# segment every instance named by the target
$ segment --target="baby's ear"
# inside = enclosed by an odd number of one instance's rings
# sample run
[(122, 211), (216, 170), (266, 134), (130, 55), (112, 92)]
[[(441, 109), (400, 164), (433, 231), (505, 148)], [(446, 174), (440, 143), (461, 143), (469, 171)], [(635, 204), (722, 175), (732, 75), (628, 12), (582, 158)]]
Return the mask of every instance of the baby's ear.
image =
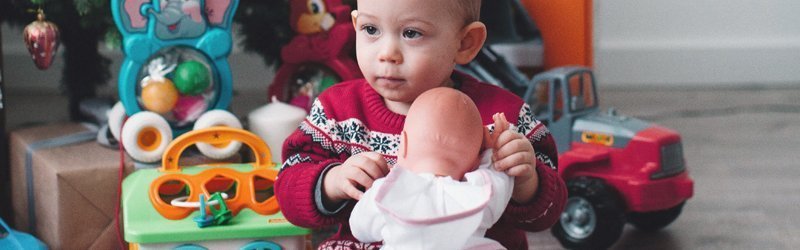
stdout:
[(455, 58), (455, 63), (460, 64), (466, 64), (470, 62), (475, 57), (482, 47), (486, 39), (487, 35), (487, 30), (485, 25), (481, 22), (476, 21), (471, 23), (463, 28), (461, 38), (459, 49)]
[(358, 10), (352, 10), (350, 14), (351, 16), (352, 23), (355, 30), (358, 30), (357, 26), (356, 28), (357, 23), (356, 25), (358, 14)]

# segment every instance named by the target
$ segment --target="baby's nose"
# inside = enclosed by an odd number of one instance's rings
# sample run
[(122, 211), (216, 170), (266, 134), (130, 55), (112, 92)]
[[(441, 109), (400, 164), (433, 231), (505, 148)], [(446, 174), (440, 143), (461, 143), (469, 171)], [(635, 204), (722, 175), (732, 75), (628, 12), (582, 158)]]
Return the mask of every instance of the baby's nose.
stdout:
[(395, 64), (401, 64), (403, 61), (402, 53), (396, 43), (392, 42), (387, 42), (382, 48), (378, 55), (379, 62), (385, 62)]

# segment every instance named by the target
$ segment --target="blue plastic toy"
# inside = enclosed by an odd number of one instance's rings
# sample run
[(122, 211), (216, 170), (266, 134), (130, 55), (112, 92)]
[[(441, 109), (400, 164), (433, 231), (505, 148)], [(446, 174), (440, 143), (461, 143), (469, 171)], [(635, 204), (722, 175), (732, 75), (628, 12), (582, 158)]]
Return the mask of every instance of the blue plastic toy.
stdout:
[[(158, 161), (167, 144), (175, 137), (199, 126), (225, 126), (241, 128), (241, 124), (233, 114), (205, 118), (209, 110), (227, 110), (232, 94), (232, 73), (227, 59), (232, 49), (231, 22), (238, 4), (237, 0), (111, 0), (112, 15), (122, 36), (122, 48), (125, 55), (119, 74), (118, 85), (120, 101), (109, 113), (109, 129), (114, 137), (122, 142), (127, 152), (137, 161), (150, 163)], [(213, 158), (226, 158), (236, 152), (237, 147), (208, 147), (200, 150), (206, 155)], [(125, 116), (129, 116), (127, 122), (122, 126)]]
[(199, 211), (199, 215), (193, 218), (193, 219), (197, 224), (198, 227), (203, 228), (208, 226), (213, 225), (214, 221), (213, 216), (207, 214), (206, 209), (206, 200), (203, 194), (200, 194), (199, 197), (200, 204)]
[(7, 249), (11, 250), (16, 249), (22, 250), (35, 249), (47, 249), (47, 246), (42, 242), (29, 234), (17, 231), (12, 229), (0, 218), (0, 249)]

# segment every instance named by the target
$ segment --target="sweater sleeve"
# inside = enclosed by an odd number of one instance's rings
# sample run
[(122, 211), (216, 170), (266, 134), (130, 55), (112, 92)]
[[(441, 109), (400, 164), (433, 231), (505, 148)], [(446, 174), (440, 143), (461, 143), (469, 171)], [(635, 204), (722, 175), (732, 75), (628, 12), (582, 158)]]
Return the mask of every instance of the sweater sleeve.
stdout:
[(557, 222), (566, 202), (567, 194), (564, 180), (558, 175), (557, 166), (558, 155), (555, 142), (551, 134), (543, 124), (535, 119), (527, 104), (524, 104), (520, 113), (517, 125), (518, 132), (524, 134), (532, 144), (536, 155), (536, 170), (539, 184), (535, 196), (527, 203), (517, 203), (512, 200), (507, 207), (501, 220), (525, 231), (539, 231), (547, 229)]
[[(279, 204), (286, 219), (296, 225), (304, 227), (315, 228), (346, 222), (347, 218), (343, 213), (323, 213), (324, 208), (319, 208), (316, 201), (317, 190), (321, 179), (326, 170), (344, 162), (348, 156), (346, 153), (337, 153), (323, 146), (325, 139), (325, 134), (319, 126), (315, 126), (311, 121), (317, 116), (322, 115), (320, 110), (315, 107), (312, 112), (289, 137), (285, 140), (282, 154), (284, 162), (275, 184), (275, 193)], [(315, 102), (315, 106), (320, 104)]]

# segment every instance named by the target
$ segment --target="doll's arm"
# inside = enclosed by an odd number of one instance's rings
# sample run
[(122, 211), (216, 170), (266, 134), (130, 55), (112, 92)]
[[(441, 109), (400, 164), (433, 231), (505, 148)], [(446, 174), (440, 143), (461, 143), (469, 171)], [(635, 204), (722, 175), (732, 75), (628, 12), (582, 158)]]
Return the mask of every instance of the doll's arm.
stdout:
[(491, 148), (494, 150), (495, 145), (501, 132), (508, 130), (510, 126), (506, 118), (504, 113), (495, 113), (492, 117), (494, 124), (494, 130), (491, 134), (487, 128), (484, 129), (484, 137), (483, 148)]
[(381, 232), (385, 226), (385, 219), (383, 215), (376, 205), (375, 198), (377, 191), (382, 184), (384, 179), (380, 179), (375, 181), (372, 188), (368, 189), (357, 203), (351, 213), (350, 220), (350, 228), (353, 236), (361, 242), (378, 242), (383, 240)]

